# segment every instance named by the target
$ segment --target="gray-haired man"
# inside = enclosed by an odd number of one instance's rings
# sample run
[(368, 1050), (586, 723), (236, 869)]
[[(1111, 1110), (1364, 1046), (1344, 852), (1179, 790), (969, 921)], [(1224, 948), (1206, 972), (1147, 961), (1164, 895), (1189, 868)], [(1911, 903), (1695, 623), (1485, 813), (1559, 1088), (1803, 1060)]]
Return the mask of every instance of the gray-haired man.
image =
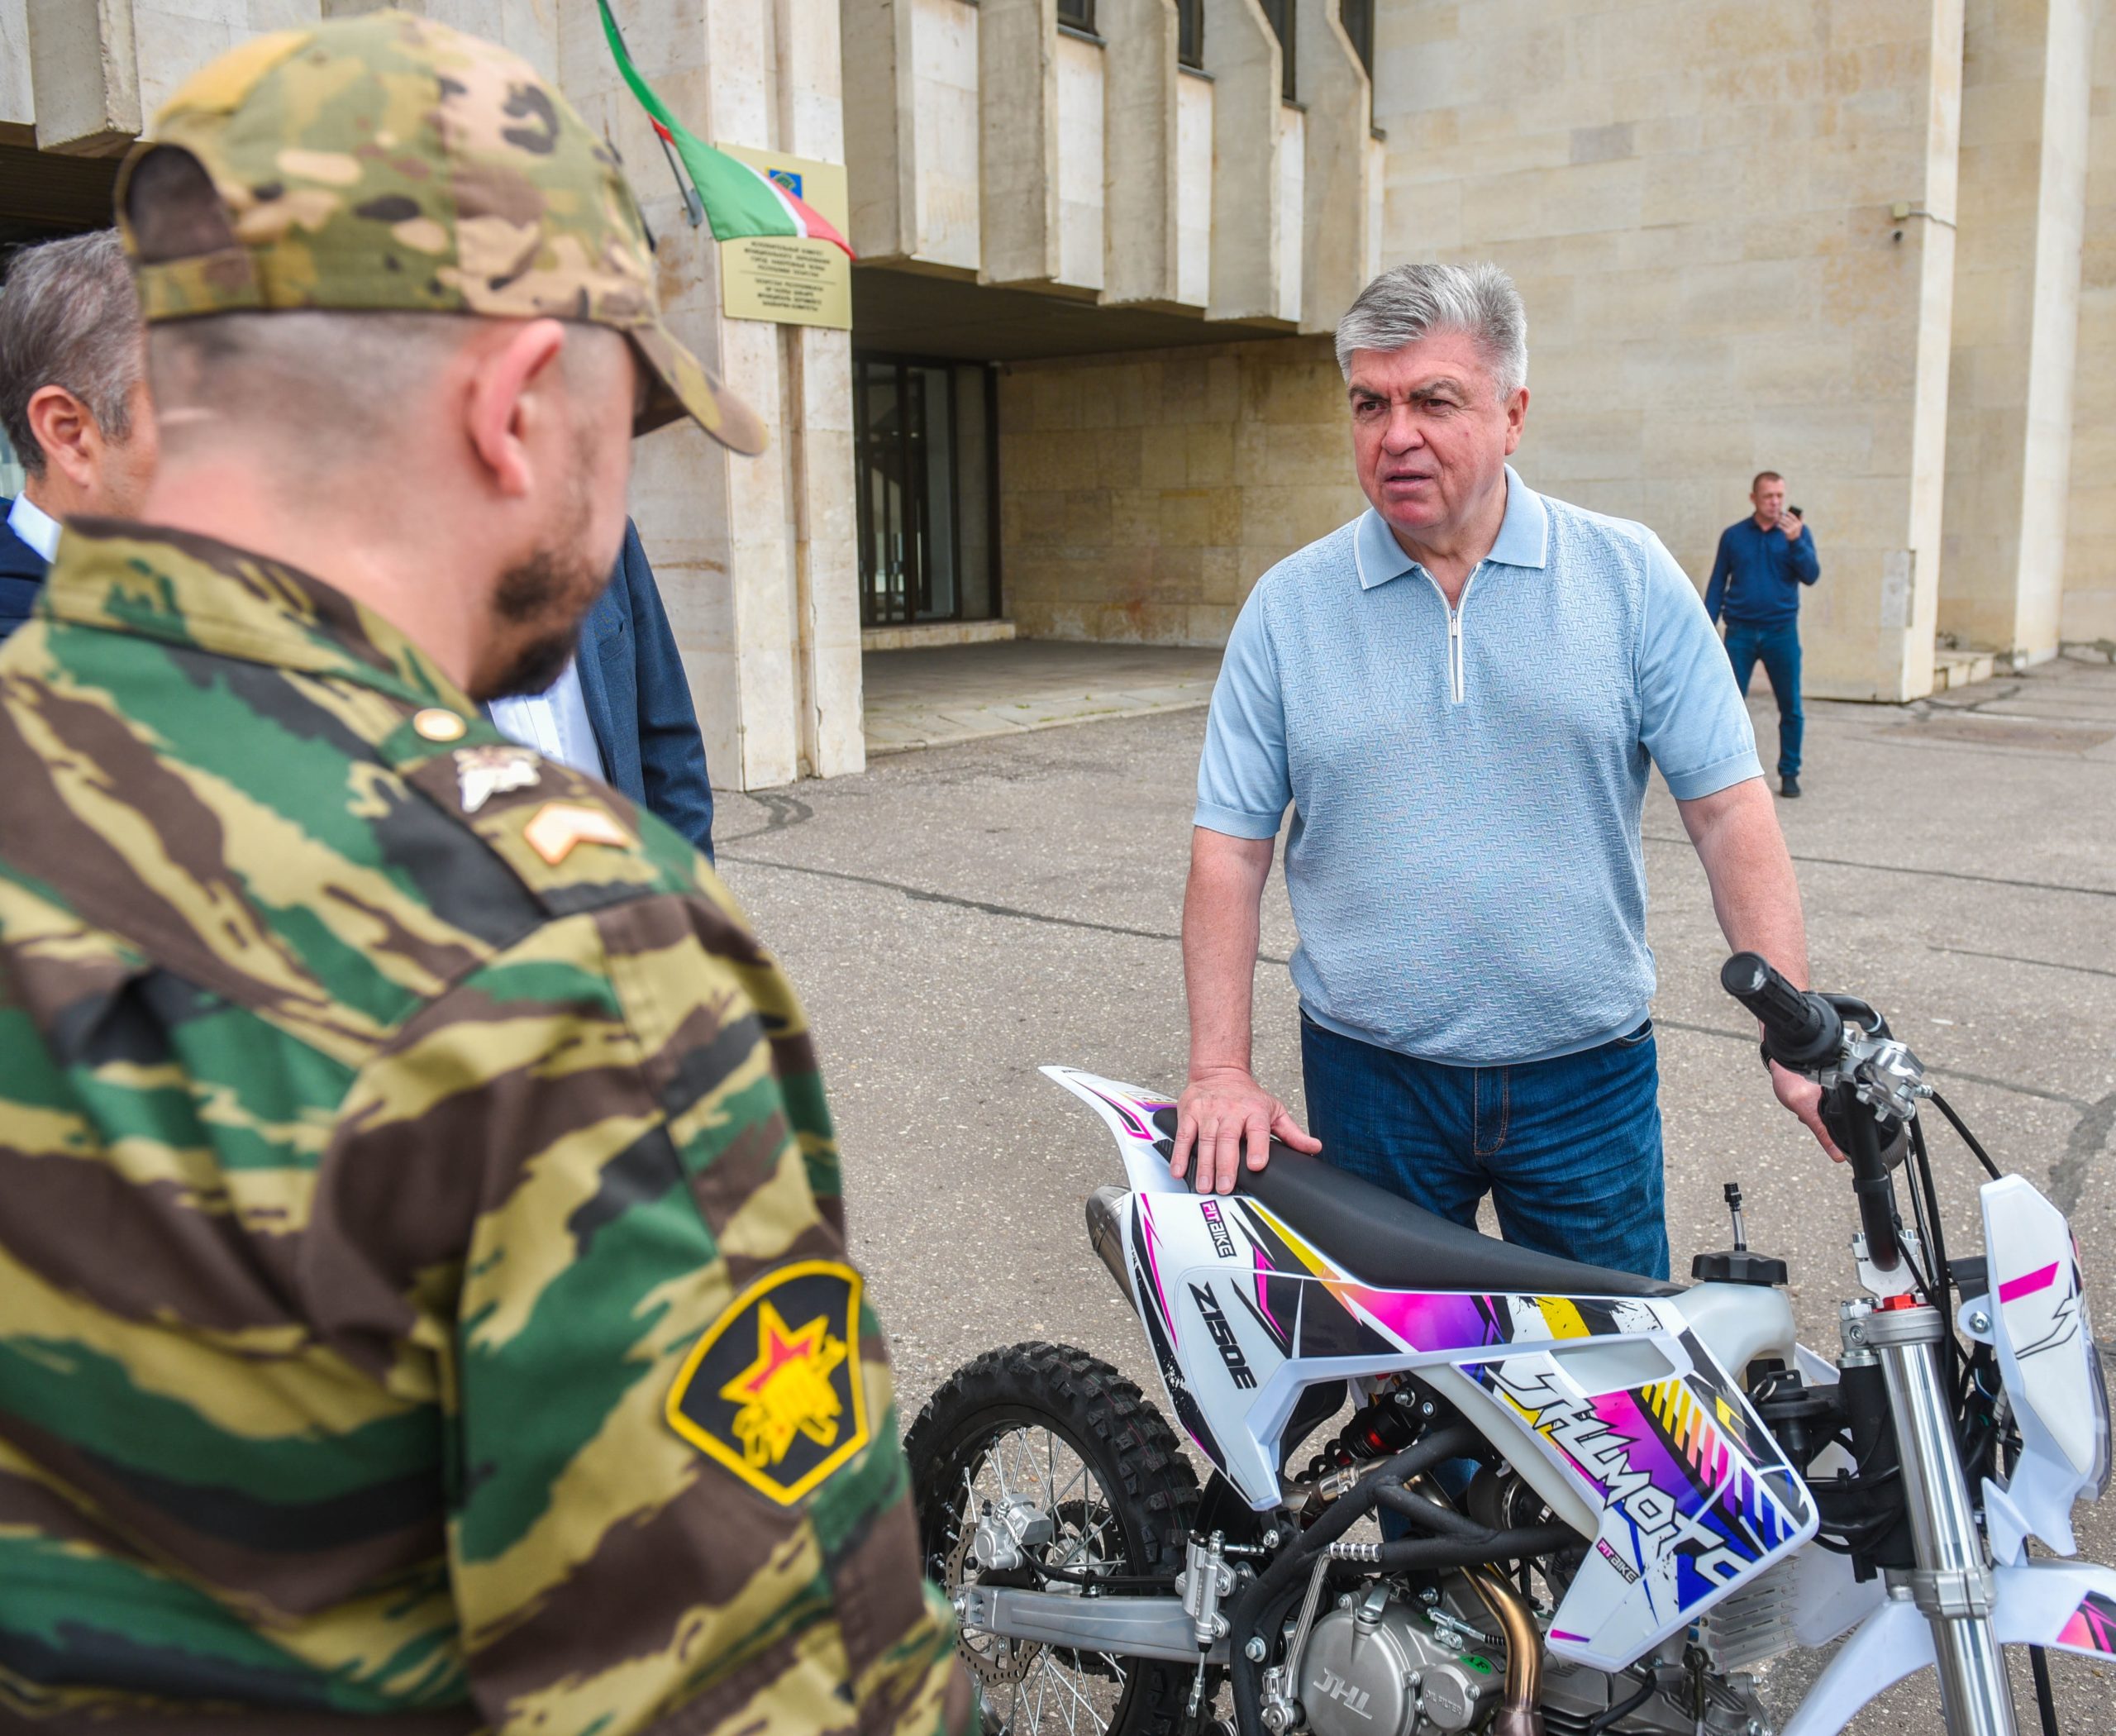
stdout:
[[(1213, 699), (1203, 760), (1184, 925), (1192, 1056), (1174, 1153), (1179, 1175), (1194, 1143), (1200, 1186), (1232, 1187), (1242, 1151), (1261, 1168), (1271, 1133), (1466, 1225), (1489, 1191), (1508, 1238), (1547, 1252), (1659, 1277), (1668, 1273), (1640, 822), (1649, 759), (1661, 766), (1706, 870), (1725, 935), (1804, 982), (1806, 947), (1796, 885), (1728, 663), (1695, 591), (1651, 531), (1537, 495), (1504, 461), (1518, 444), (1527, 410), (1525, 312), (1510, 279), (1493, 266), (1402, 265), (1367, 285), (1337, 329), (1357, 475), (1370, 510), (1266, 573), (1238, 618)], [(1287, 876), (1301, 942), (1294, 956), (1312, 1139), (1251, 1073), (1251, 995), (1261, 894), (1288, 805)], [(1813, 1086), (1779, 1073), (1778, 1095), (1824, 1142)]]
[(145, 496), (158, 453), (156, 432), (145, 383), (143, 328), (130, 273), (115, 231), (106, 230), (26, 249), (16, 255), (0, 293), (0, 422), (27, 476), (21, 496), (0, 503), (0, 640), (26, 619), (56, 547), (62, 522), (76, 516), (131, 517)]

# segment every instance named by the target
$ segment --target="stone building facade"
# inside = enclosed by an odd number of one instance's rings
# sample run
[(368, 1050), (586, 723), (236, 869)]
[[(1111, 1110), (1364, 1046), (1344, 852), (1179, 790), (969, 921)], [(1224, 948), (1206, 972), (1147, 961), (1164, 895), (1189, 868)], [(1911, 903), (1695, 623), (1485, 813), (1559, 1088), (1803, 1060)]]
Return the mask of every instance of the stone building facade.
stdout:
[[(689, 225), (646, 123), (615, 78), (592, 0), (407, 0), (413, 9), (508, 43), (557, 82), (632, 165), (676, 326), (765, 415), (774, 443), (760, 460), (733, 460), (687, 428), (657, 433), (640, 449), (632, 503), (684, 647), (717, 782), (755, 788), (861, 765), (860, 667), (876, 646), (976, 632), (1217, 645), (1262, 570), (1359, 509), (1329, 328), (1372, 269), (1405, 258), (1499, 259), (1519, 280), (1531, 312), (1532, 410), (1518, 463), (1534, 485), (1653, 525), (1699, 583), (1756, 468), (1785, 471), (1820, 541), (1826, 576), (1808, 603), (1808, 685), (1817, 694), (1900, 702), (1932, 690), (1937, 645), (1966, 644), (2029, 662), (2116, 634), (2116, 0), (612, 0), (640, 67), (703, 137), (847, 165), (854, 268), (852, 331), (725, 318), (714, 244)], [(184, 73), (246, 34), (370, 7), (371, 0), (0, 0), (0, 243), (94, 222), (116, 157)]]

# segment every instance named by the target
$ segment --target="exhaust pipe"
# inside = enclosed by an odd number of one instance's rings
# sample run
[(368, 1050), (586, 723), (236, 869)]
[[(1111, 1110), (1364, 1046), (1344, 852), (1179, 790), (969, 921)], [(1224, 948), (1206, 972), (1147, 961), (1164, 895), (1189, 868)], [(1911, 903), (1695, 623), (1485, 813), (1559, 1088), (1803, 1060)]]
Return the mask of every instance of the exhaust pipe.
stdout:
[(1503, 1703), (1490, 1727), (1490, 1736), (1544, 1736), (1545, 1725), (1542, 1708), (1542, 1636), (1527, 1603), (1499, 1573), (1485, 1567), (1466, 1568), (1464, 1574), (1501, 1629), (1507, 1650)]
[(1113, 1276), (1122, 1293), (1136, 1309), (1138, 1304), (1126, 1268), (1120, 1210), (1127, 1195), (1124, 1190), (1107, 1183), (1091, 1192), (1084, 1203), (1085, 1219), (1092, 1247)]

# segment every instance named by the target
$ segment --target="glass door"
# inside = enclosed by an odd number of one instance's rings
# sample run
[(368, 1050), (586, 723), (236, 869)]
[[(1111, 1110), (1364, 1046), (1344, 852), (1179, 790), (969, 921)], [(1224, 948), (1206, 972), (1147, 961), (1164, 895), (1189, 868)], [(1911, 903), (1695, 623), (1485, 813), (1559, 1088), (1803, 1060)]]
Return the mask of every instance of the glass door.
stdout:
[(960, 589), (957, 582), (957, 525), (953, 406), (947, 368), (892, 359), (854, 359), (855, 460), (863, 627), (960, 618)]

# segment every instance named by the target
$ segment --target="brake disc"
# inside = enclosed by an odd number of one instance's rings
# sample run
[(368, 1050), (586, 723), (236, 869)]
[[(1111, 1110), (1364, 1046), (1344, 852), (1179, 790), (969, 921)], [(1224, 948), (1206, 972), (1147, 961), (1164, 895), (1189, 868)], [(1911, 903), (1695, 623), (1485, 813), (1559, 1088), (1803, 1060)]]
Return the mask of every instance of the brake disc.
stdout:
[[(974, 1676), (987, 1688), (1021, 1683), (1035, 1666), (1046, 1648), (1041, 1643), (1023, 1643), (1003, 1636), (986, 1634), (974, 1638), (967, 1631), (961, 1631), (960, 1650)], [(975, 1527), (965, 1524), (946, 1559), (946, 1591), (951, 1596), (965, 1586)]]

